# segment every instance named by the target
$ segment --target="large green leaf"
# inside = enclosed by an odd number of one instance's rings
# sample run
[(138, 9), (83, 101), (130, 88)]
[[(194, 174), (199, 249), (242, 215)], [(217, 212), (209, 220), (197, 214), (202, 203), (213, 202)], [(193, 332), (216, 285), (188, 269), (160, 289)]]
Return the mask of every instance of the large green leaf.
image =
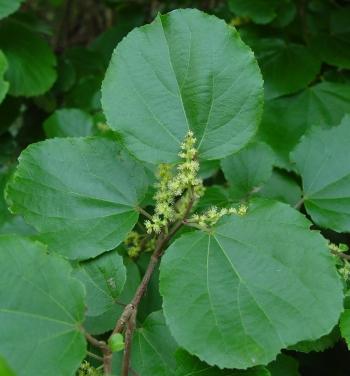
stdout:
[(346, 115), (339, 126), (329, 129), (314, 128), (305, 136), (292, 154), (292, 159), (296, 162), (296, 167), (303, 179), (303, 191), (304, 201), (306, 209), (316, 223), (323, 227), (328, 228), (341, 232), (350, 232), (350, 152), (349, 148), (350, 136), (350, 115)]
[(41, 244), (19, 237), (7, 235), (0, 235), (0, 242), (0, 352), (18, 376), (34, 375), (39, 376), (55, 375), (60, 376), (72, 375), (85, 355), (86, 347), (84, 337), (79, 328), (83, 321), (84, 309), (84, 289), (80, 282), (71, 277), (71, 268), (68, 262), (58, 255), (48, 254), (46, 250)]
[(7, 71), (8, 65), (6, 58), (2, 51), (0, 49), (0, 103), (2, 102), (5, 97), (7, 92), (9, 88), (9, 84), (3, 77), (6, 71)]
[(312, 126), (319, 125), (333, 126), (339, 123), (345, 113), (350, 113), (350, 86), (345, 84), (323, 82), (314, 86), (308, 88), (298, 95), (280, 98), (266, 102), (264, 114), (262, 122), (259, 128), (259, 138), (269, 144), (274, 150), (278, 157), (278, 165), (284, 167), (290, 167), (289, 160), (289, 153), (296, 145), (306, 130)]
[(91, 116), (87, 113), (81, 110), (77, 109), (69, 108), (71, 109), (63, 109), (57, 110), (47, 118), (43, 124), (44, 129), (47, 137), (64, 137), (87, 136), (92, 135), (93, 127), (93, 120)]
[(79, 264), (74, 273), (74, 276), (78, 278), (84, 285), (86, 290), (87, 296), (86, 300), (88, 309), (86, 313), (87, 316), (98, 316), (103, 314), (110, 310), (115, 304), (123, 289), (126, 278), (126, 270), (123, 262), (123, 258), (115, 251), (111, 251), (91, 260), (86, 261)]
[(45, 93), (53, 84), (56, 78), (56, 74), (55, 67), (56, 63), (55, 56), (49, 46), (39, 35), (15, 20), (8, 20), (0, 25), (0, 45), (8, 61), (8, 69), (6, 73), (6, 78), (10, 84), (9, 93), (15, 96), (35, 96)]
[(180, 346), (210, 364), (230, 368), (243, 368), (270, 363), (281, 349), (300, 341), (316, 339), (329, 332), (336, 323), (342, 310), (342, 285), (328, 250), (327, 243), (320, 234), (309, 230), (310, 222), (297, 211), (282, 203), (261, 200), (252, 205), (245, 216), (226, 217), (210, 232), (195, 232), (184, 235), (172, 244), (161, 261), (160, 290), (163, 297), (163, 307), (166, 320), (175, 339)]
[(238, 152), (226, 158), (221, 161), (221, 166), (225, 176), (231, 187), (231, 196), (240, 198), (248, 195), (258, 188), (271, 177), (274, 160), (274, 154), (270, 147), (264, 143), (258, 142), (254, 142)]
[(253, 49), (256, 55), (264, 77), (265, 97), (270, 98), (277, 97), (283, 95), (294, 93), (307, 87), (310, 82), (314, 80), (320, 69), (320, 60), (306, 47), (300, 44), (288, 43), (281, 39), (273, 38), (263, 38), (255, 41), (250, 45)]
[(0, 19), (4, 18), (13, 13), (20, 7), (20, 4), (25, 0), (0, 0)]
[(47, 244), (49, 248), (72, 259), (85, 259), (96, 256), (117, 246), (125, 237), (135, 224), (138, 218), (137, 205), (143, 197), (147, 186), (147, 180), (142, 166), (137, 162), (114, 141), (102, 138), (57, 138), (31, 145), (21, 154), (18, 167), (7, 188), (7, 197), (13, 212), (22, 214), (27, 222), (35, 227), (40, 233), (40, 239)]
[(126, 146), (140, 159), (151, 162), (172, 162), (178, 159), (179, 146), (189, 128), (193, 130), (198, 140), (199, 153), (202, 159), (218, 159), (237, 151), (246, 144), (253, 135), (259, 122), (262, 108), (262, 79), (255, 58), (251, 51), (241, 40), (236, 30), (214, 16), (210, 16), (197, 10), (181, 9), (165, 15), (159, 15), (153, 23), (134, 30), (119, 44), (114, 53), (103, 84), (102, 93), (102, 103), (109, 125), (123, 135)]
[[(130, 366), (138, 375), (147, 376), (173, 376), (176, 368), (175, 353), (177, 346), (170, 333), (165, 323), (163, 315), (161, 311), (157, 311), (148, 316), (144, 323), (134, 333), (132, 351)], [(113, 366), (115, 375), (116, 373), (117, 375), (121, 364), (121, 357), (115, 356)]]

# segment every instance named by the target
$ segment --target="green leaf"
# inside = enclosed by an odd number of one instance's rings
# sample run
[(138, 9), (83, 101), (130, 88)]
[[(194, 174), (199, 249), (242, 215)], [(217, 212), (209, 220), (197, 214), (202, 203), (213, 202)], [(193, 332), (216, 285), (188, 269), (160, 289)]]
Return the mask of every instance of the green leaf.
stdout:
[(54, 375), (72, 375), (75, 371), (86, 354), (86, 345), (84, 337), (79, 328), (83, 321), (84, 309), (84, 289), (80, 282), (71, 277), (71, 267), (68, 262), (58, 255), (47, 253), (45, 248), (39, 243), (23, 238), (7, 235), (0, 235), (0, 337), (0, 352), (6, 359), (18, 376), (31, 375), (41, 376)]
[(311, 46), (327, 64), (334, 65), (340, 68), (350, 69), (350, 29), (349, 25), (350, 13), (350, 7), (342, 7), (336, 10), (331, 13), (329, 30), (325, 33), (318, 33), (311, 41)]
[[(165, 323), (163, 315), (161, 311), (151, 313), (139, 329), (137, 329), (133, 337), (133, 344), (130, 364), (133, 370), (138, 374), (144, 376), (167, 376), (174, 375), (176, 364), (174, 355), (177, 348), (177, 345), (173, 339)], [(121, 356), (113, 356), (113, 366), (114, 372), (119, 372), (121, 365)]]
[(293, 357), (283, 354), (279, 354), (281, 355), (278, 355), (277, 359), (268, 365), (268, 367), (271, 376), (300, 376), (298, 369), (299, 367), (298, 363)]
[(24, 0), (0, 0), (0, 19), (4, 18), (13, 13), (19, 8), (21, 4)]
[(0, 356), (0, 375), (3, 376), (16, 376), (13, 372), (8, 366), (7, 362)]
[(314, 86), (308, 88), (298, 95), (271, 100), (266, 102), (263, 119), (259, 131), (259, 139), (270, 145), (275, 152), (278, 158), (277, 163), (278, 167), (285, 167), (290, 168), (289, 155), (290, 151), (295, 147), (306, 130), (312, 126), (316, 126), (320, 125), (331, 126), (338, 124), (342, 118), (346, 113), (350, 113), (350, 86), (345, 84), (323, 82)]
[(303, 183), (303, 192), (305, 208), (315, 222), (322, 227), (329, 228), (339, 232), (350, 232), (350, 167), (349, 163), (350, 153), (349, 147), (350, 139), (350, 115), (346, 115), (339, 126), (329, 129), (313, 128), (302, 140), (291, 155), (296, 164), (296, 167), (302, 177)]
[(9, 88), (9, 83), (3, 78), (6, 71), (7, 71), (8, 67), (7, 59), (6, 58), (2, 51), (0, 49), (0, 103), (3, 101)]
[(163, 299), (163, 307), (166, 320), (175, 339), (181, 347), (212, 365), (239, 369), (266, 364), (273, 360), (281, 349), (300, 341), (316, 339), (329, 332), (337, 322), (342, 308), (342, 286), (324, 238), (317, 232), (309, 231), (310, 222), (297, 211), (282, 203), (260, 200), (250, 207), (247, 215), (226, 217), (210, 232), (194, 232), (184, 235), (173, 243), (167, 251), (161, 262), (160, 289)]
[(316, 340), (312, 341), (302, 341), (294, 345), (289, 347), (288, 349), (305, 353), (314, 352), (322, 352), (329, 348), (333, 347), (338, 341), (339, 339), (339, 330), (337, 325), (330, 333), (323, 336)]
[(86, 316), (86, 321), (85, 319), (84, 326), (90, 334), (99, 334), (104, 333), (114, 328), (117, 320), (120, 316), (124, 308), (124, 304), (128, 304), (131, 300), (134, 295), (137, 288), (141, 280), (140, 272), (136, 264), (131, 260), (126, 258), (124, 261), (126, 268), (127, 278), (124, 287), (123, 291), (113, 306), (109, 310), (102, 314), (98, 316)]
[(66, 105), (69, 107), (76, 107), (81, 109), (85, 111), (91, 111), (95, 112), (101, 109), (101, 95), (100, 91), (101, 87), (102, 77), (98, 76), (86, 76), (81, 79), (77, 84), (66, 96)]
[(8, 210), (4, 197), (4, 192), (5, 186), (8, 180), (9, 172), (0, 172), (0, 234), (9, 234), (9, 233), (22, 235), (24, 236), (35, 235), (35, 230), (30, 226), (25, 223), (22, 217), (13, 215)]
[(346, 309), (342, 314), (341, 316), (339, 325), (342, 338), (344, 338), (347, 345), (350, 350), (350, 309)]
[(265, 96), (267, 99), (277, 97), (283, 95), (294, 93), (307, 87), (310, 82), (314, 80), (320, 69), (320, 60), (305, 46), (298, 44), (286, 42), (284, 40), (275, 38), (263, 38), (255, 41), (250, 45), (255, 53), (264, 77)]
[(153, 23), (134, 30), (119, 44), (114, 53), (102, 87), (102, 105), (109, 125), (122, 134), (125, 144), (138, 158), (152, 163), (173, 162), (178, 159), (179, 146), (188, 130), (193, 130), (198, 140), (199, 155), (201, 159), (220, 159), (238, 150), (246, 144), (254, 134), (260, 119), (262, 108), (262, 79), (255, 58), (251, 51), (241, 40), (236, 30), (217, 18), (193, 9), (180, 9), (165, 15), (159, 15)]
[(8, 69), (6, 73), (6, 78), (10, 84), (9, 94), (16, 96), (36, 96), (44, 93), (50, 89), (56, 79), (56, 73), (55, 69), (56, 61), (55, 56), (46, 42), (42, 39), (40, 35), (32, 31), (14, 20), (8, 20), (0, 25), (0, 45), (8, 61)]
[(262, 187), (257, 193), (258, 196), (266, 198), (278, 200), (288, 204), (294, 207), (301, 199), (301, 189), (297, 182), (290, 177), (289, 175), (282, 171), (274, 170), (270, 178)]
[(274, 161), (274, 154), (270, 147), (264, 143), (259, 142), (255, 142), (248, 145), (243, 149), (236, 153), (226, 158), (221, 161), (221, 166), (226, 179), (231, 186), (230, 195), (239, 198), (247, 196), (269, 179), (271, 175)]
[(88, 316), (99, 316), (110, 310), (115, 304), (123, 289), (126, 279), (126, 270), (123, 262), (123, 258), (115, 251), (111, 251), (93, 259), (80, 263), (74, 272), (74, 276), (84, 284), (87, 295), (86, 300), (88, 308), (86, 314)]
[(224, 187), (220, 185), (214, 185), (206, 188), (204, 194), (200, 199), (196, 207), (196, 208), (200, 209), (204, 209), (212, 207), (210, 206), (224, 207), (228, 206), (233, 203), (237, 203), (239, 200), (230, 195), (230, 189)]
[(282, 10), (287, 5), (289, 9), (290, 0), (251, 0), (228, 0), (229, 6), (231, 10), (238, 16), (248, 17), (252, 19), (255, 23), (260, 24), (266, 24), (270, 22), (275, 19), (278, 13), (278, 9), (282, 4), (283, 6)]
[(43, 124), (44, 129), (47, 137), (51, 138), (54, 137), (70, 137), (87, 136), (92, 135), (93, 131), (93, 120), (91, 116), (87, 113), (81, 110), (72, 108), (70, 109), (61, 109), (57, 110), (47, 118)]
[(31, 145), (21, 154), (18, 167), (7, 188), (8, 201), (13, 212), (22, 214), (27, 222), (32, 225), (39, 231), (41, 240), (49, 245), (50, 249), (73, 259), (85, 259), (96, 256), (117, 246), (136, 223), (138, 218), (137, 205), (144, 196), (147, 186), (147, 180), (143, 167), (115, 142), (104, 138), (92, 137), (90, 138), (69, 138), (53, 139)]
[(216, 367), (212, 367), (205, 363), (201, 361), (196, 357), (191, 355), (185, 351), (181, 349), (177, 350), (175, 355), (177, 362), (177, 366), (175, 376), (190, 376), (194, 375), (207, 376), (270, 376), (269, 372), (266, 368), (262, 367), (254, 367), (247, 370), (231, 370), (225, 369), (221, 370)]

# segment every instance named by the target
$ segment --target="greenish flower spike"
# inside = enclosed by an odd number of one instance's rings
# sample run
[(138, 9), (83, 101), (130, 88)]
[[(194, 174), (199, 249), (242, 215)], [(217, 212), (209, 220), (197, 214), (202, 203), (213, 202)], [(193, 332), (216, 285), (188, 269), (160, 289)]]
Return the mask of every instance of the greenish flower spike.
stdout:
[(238, 215), (242, 216), (247, 213), (248, 207), (244, 205), (242, 205), (237, 208), (232, 207), (230, 208), (223, 208), (219, 209), (217, 206), (213, 206), (205, 212), (201, 214), (195, 214), (190, 218), (186, 222), (190, 224), (196, 225), (202, 229), (207, 229), (211, 227), (217, 223), (224, 215)]
[(173, 167), (169, 164), (160, 164), (157, 175), (158, 181), (156, 185), (157, 191), (154, 197), (156, 202), (155, 211), (151, 219), (145, 221), (146, 230), (148, 234), (154, 233), (159, 234), (162, 230), (167, 228), (168, 224), (182, 216), (187, 207), (192, 194), (196, 200), (203, 194), (204, 191), (202, 179), (198, 178), (199, 163), (196, 159), (197, 151), (195, 147), (196, 139), (192, 131), (189, 131), (181, 145), (181, 149), (179, 156), (183, 159), (182, 163), (178, 164), (176, 170), (176, 174), (173, 173)]

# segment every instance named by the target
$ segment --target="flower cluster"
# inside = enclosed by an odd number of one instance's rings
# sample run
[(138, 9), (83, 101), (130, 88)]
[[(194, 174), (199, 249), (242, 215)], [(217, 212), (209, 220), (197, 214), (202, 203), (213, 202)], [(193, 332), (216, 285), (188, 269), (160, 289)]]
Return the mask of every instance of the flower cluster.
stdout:
[[(203, 189), (202, 180), (198, 178), (199, 164), (196, 159), (197, 151), (195, 147), (196, 139), (192, 131), (189, 131), (181, 145), (181, 150), (178, 156), (184, 160), (177, 166), (176, 174), (174, 176), (172, 166), (168, 164), (160, 164), (158, 174), (158, 181), (156, 185), (157, 191), (154, 197), (156, 202), (154, 214), (151, 219), (145, 221), (146, 231), (150, 234), (153, 232), (157, 234), (159, 233), (182, 214), (190, 199), (190, 194), (183, 194), (191, 190), (191, 195), (198, 199), (203, 193)], [(176, 199), (183, 195), (183, 198), (176, 202)]]
[[(338, 264), (337, 262), (338, 271), (345, 281), (347, 281), (350, 277), (350, 262), (346, 259), (344, 258), (340, 258)], [(330, 250), (334, 255), (338, 256), (345, 253), (349, 251), (349, 247), (345, 244), (341, 243), (337, 245), (333, 243), (329, 243), (328, 246)]]
[(150, 252), (153, 251), (156, 245), (156, 240), (148, 235), (142, 234), (144, 235), (142, 235), (135, 231), (131, 231), (127, 236), (125, 240), (124, 239), (124, 244), (127, 250), (128, 256), (132, 258), (137, 258), (140, 254), (142, 251), (146, 252)]
[(224, 215), (238, 215), (242, 216), (246, 214), (248, 209), (246, 205), (242, 205), (237, 208), (232, 207), (230, 208), (222, 208), (220, 209), (215, 206), (213, 206), (205, 212), (201, 214), (194, 214), (191, 218), (187, 220), (188, 223), (197, 224), (200, 228), (205, 229), (209, 228), (216, 224)]
[(80, 376), (102, 376), (102, 372), (99, 370), (93, 367), (89, 362), (85, 361), (83, 361), (83, 362), (80, 366), (77, 375)]
[(126, 239), (124, 241), (124, 245), (127, 247), (128, 255), (133, 258), (137, 257), (141, 251), (141, 238), (140, 234), (135, 231), (131, 231), (128, 235)]

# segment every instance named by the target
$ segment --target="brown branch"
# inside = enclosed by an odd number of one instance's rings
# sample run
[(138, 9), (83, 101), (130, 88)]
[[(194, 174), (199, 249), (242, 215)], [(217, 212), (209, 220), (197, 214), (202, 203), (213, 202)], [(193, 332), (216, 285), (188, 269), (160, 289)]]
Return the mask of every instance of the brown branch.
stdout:
[(102, 357), (95, 354), (89, 351), (87, 351), (87, 354), (88, 356), (98, 360), (102, 362), (103, 362), (103, 358)]
[(100, 341), (98, 340), (90, 334), (84, 330), (84, 333), (85, 337), (88, 341), (90, 343), (94, 346), (101, 349), (102, 351), (102, 348), (107, 346), (105, 342), (104, 341)]
[(128, 322), (127, 327), (125, 333), (125, 345), (123, 357), (122, 367), (122, 371), (121, 376), (128, 376), (129, 374), (130, 364), (131, 350), (133, 333), (135, 329), (136, 323), (136, 315), (137, 311), (135, 310), (134, 310)]
[[(136, 316), (137, 308), (147, 288), (154, 271), (165, 250), (165, 248), (168, 243), (184, 223), (191, 210), (195, 200), (192, 187), (189, 192), (190, 195), (190, 199), (184, 215), (178, 221), (177, 220), (166, 234), (163, 230), (159, 235), (155, 249), (151, 257), (145, 273), (131, 301), (125, 308), (117, 322), (111, 336), (116, 333), (122, 333), (126, 326), (126, 335), (132, 335), (134, 326), (130, 321), (136, 321)], [(131, 338), (128, 338), (126, 342), (127, 343), (126, 350), (123, 354), (127, 356), (127, 359), (123, 359), (123, 371), (122, 376), (127, 375), (130, 367), (129, 363), (131, 343)], [(111, 365), (107, 372), (105, 368), (105, 373), (111, 373)], [(109, 358), (112, 359), (112, 354)]]
[(90, 343), (94, 346), (100, 349), (103, 355), (103, 366), (105, 375), (110, 375), (112, 371), (112, 353), (105, 341), (100, 341), (98, 340), (90, 334), (83, 329), (83, 330), (85, 337), (88, 341)]

